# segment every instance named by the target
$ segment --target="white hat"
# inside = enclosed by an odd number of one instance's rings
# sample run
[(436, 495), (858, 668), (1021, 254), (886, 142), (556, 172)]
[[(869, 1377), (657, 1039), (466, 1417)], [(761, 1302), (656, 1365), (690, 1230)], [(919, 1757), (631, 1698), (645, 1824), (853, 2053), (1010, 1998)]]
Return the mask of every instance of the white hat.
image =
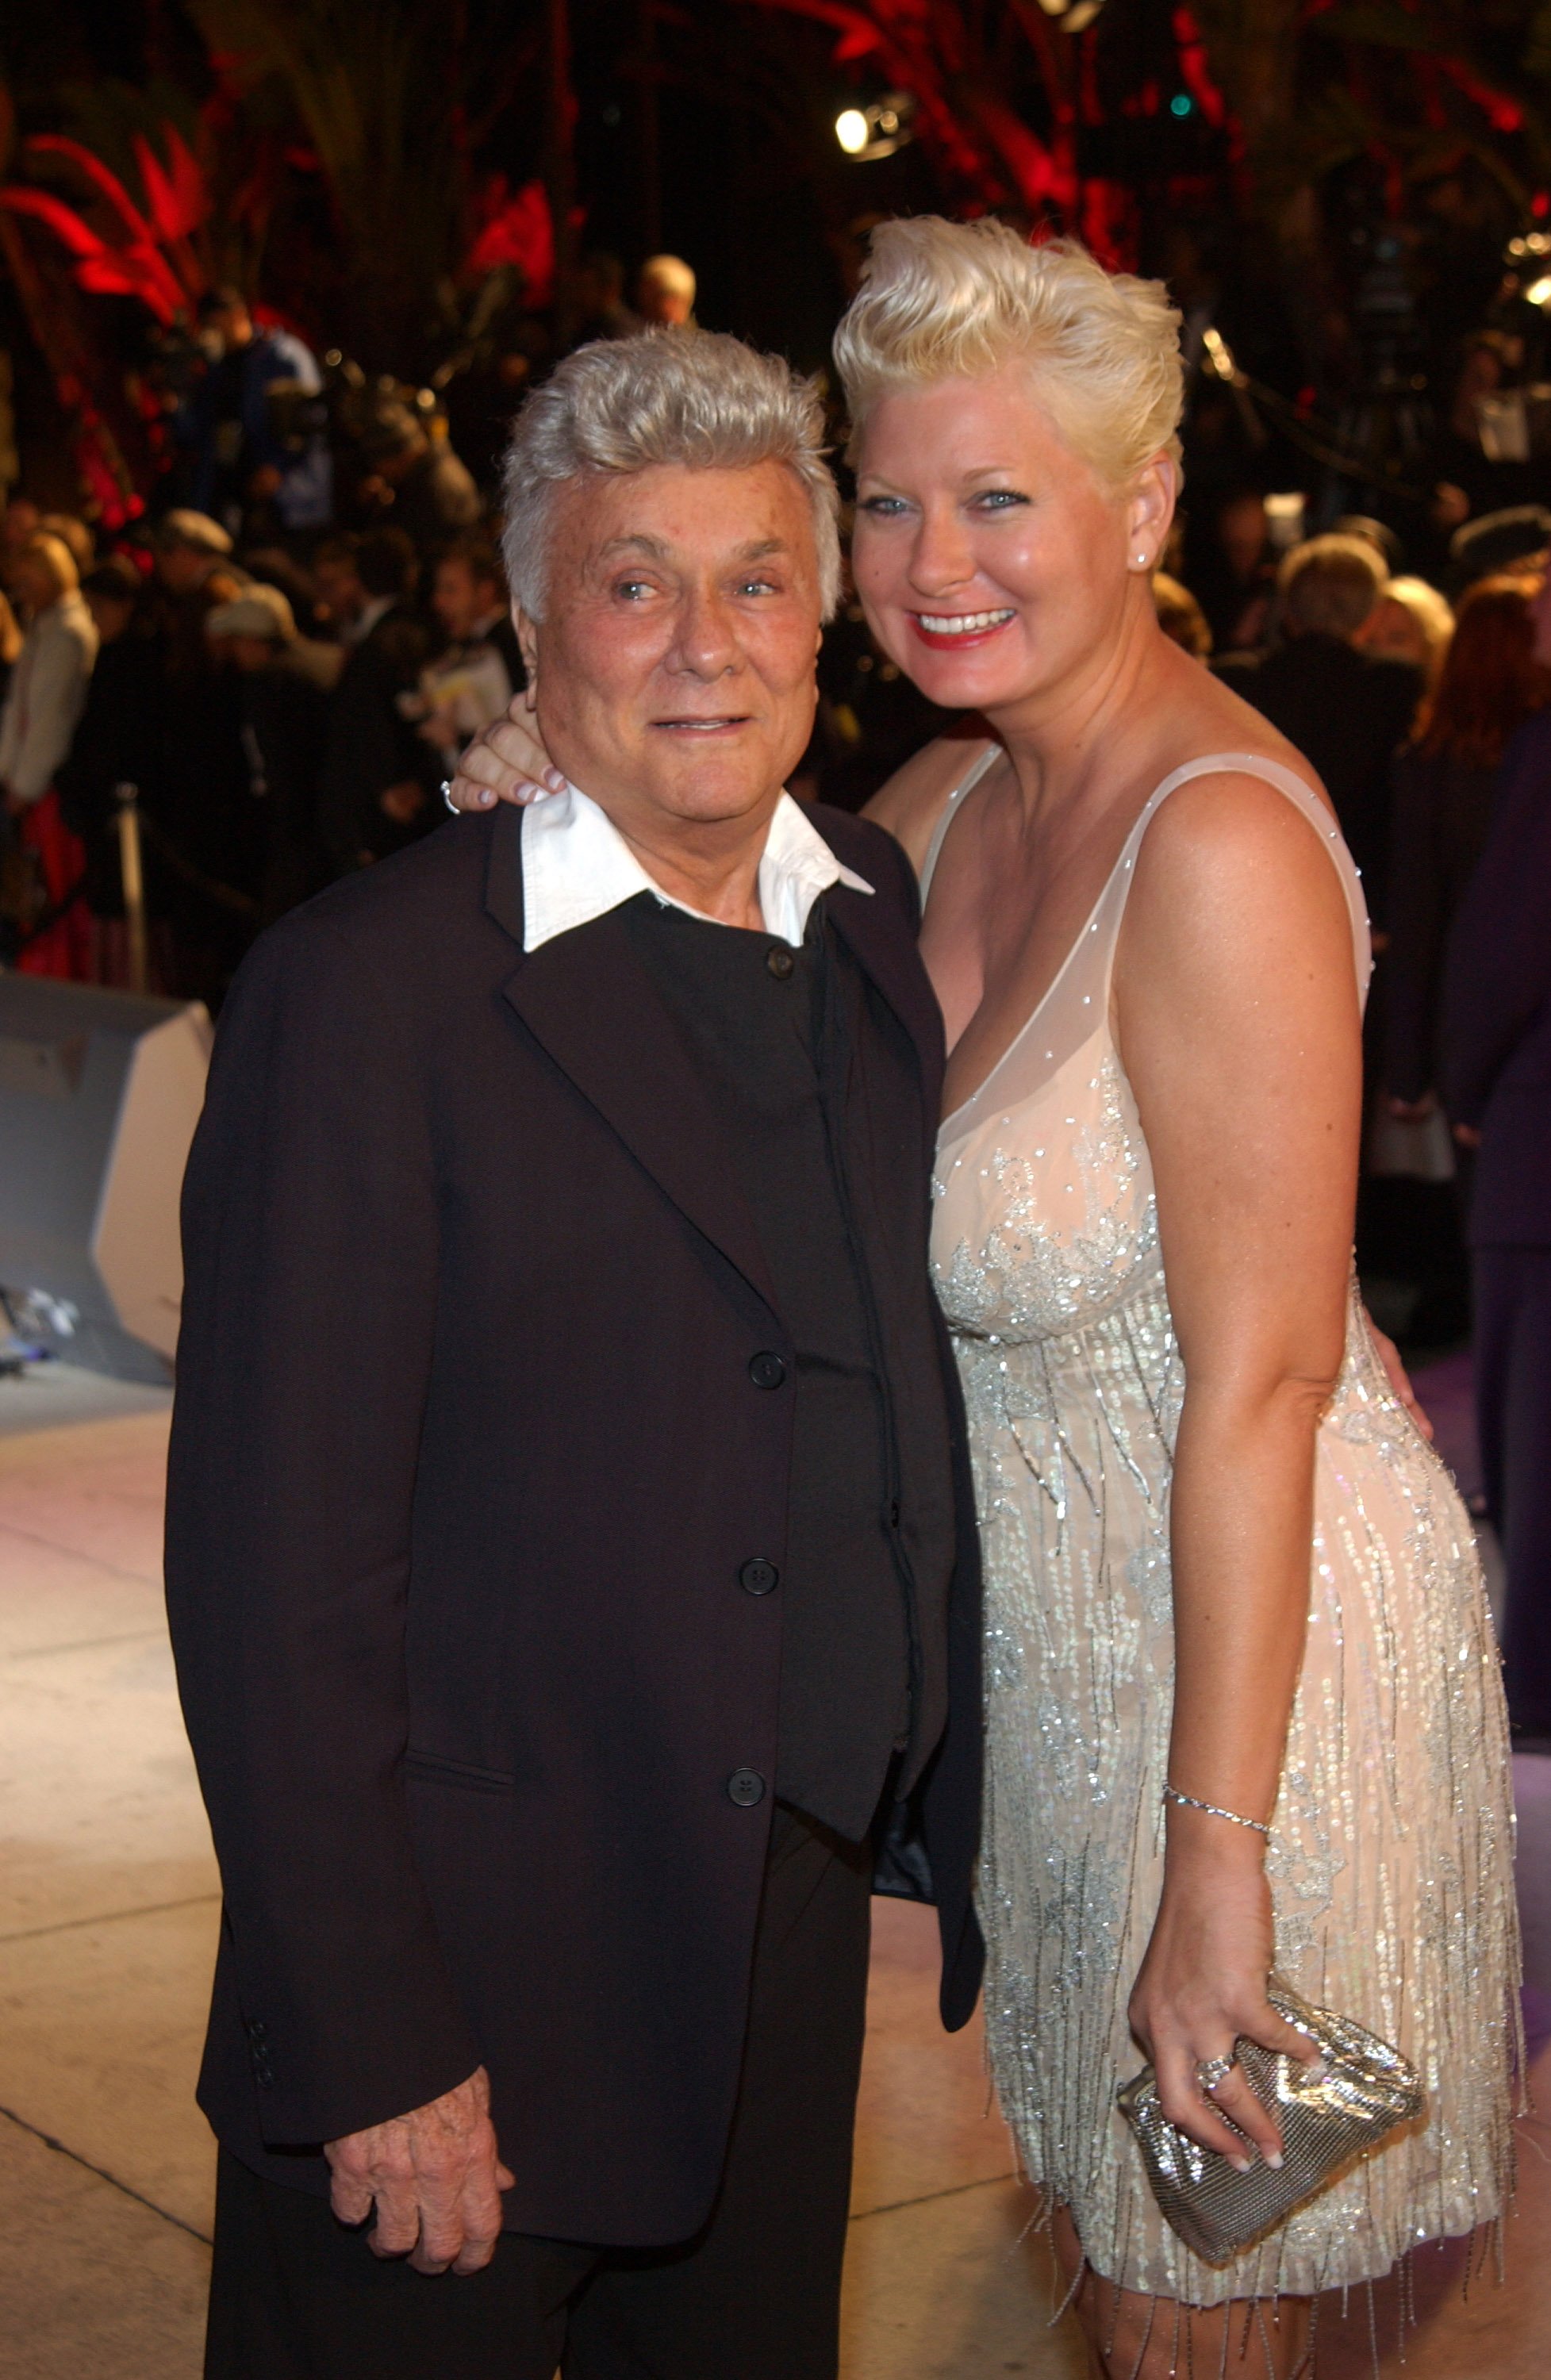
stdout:
[(212, 638), (242, 637), (289, 644), (296, 639), (297, 632), (290, 603), (281, 589), (264, 583), (253, 583), (237, 597), (212, 609), (205, 622), (205, 633)]
[(201, 512), (189, 508), (176, 508), (166, 514), (158, 525), (155, 540), (162, 549), (183, 547), (214, 555), (231, 555), (234, 542), (227, 531), (216, 521)]

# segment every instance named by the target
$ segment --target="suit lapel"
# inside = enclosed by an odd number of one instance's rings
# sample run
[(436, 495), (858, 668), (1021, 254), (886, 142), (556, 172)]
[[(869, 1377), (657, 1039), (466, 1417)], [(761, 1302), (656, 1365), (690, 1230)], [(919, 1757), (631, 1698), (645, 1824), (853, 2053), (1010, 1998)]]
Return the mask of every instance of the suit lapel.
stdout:
[[(681, 1037), (648, 973), (633, 952), (622, 912), (616, 911), (527, 953), (503, 988), (507, 1000), (551, 1057), (688, 1220), (737, 1269), (775, 1313), (775, 1293), (752, 1218), (735, 1179), (725, 1139)], [(522, 946), (521, 811), (504, 807), (494, 821), (486, 911)]]

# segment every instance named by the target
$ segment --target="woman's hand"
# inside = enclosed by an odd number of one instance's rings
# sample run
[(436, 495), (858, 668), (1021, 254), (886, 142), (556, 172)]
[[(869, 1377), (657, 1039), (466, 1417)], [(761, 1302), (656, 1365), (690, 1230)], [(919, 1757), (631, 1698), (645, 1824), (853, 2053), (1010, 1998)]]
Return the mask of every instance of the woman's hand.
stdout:
[(1153, 1932), (1128, 2009), (1133, 2031), (1148, 2053), (1157, 2073), (1160, 2104), (1169, 2121), (1202, 2145), (1226, 2155), (1241, 2172), (1250, 2170), (1254, 2158), (1221, 2118), (1225, 2115), (1273, 2168), (1282, 2162), (1279, 2127), (1237, 2065), (1208, 2095), (1197, 2071), (1208, 2060), (1232, 2058), (1239, 2035), (1310, 2063), (1319, 2053), (1312, 2040), (1278, 2018), (1266, 1993), (1274, 1955), (1272, 1911), (1260, 1838), (1206, 1813), (1170, 1807), (1168, 1814), (1169, 1845), (1164, 1888)]
[(463, 812), (488, 809), (498, 799), (524, 807), (550, 793), (563, 793), (567, 783), (563, 772), (553, 767), (537, 729), (534, 688), (531, 685), (514, 698), (504, 718), (495, 722), (465, 750), (446, 793), (449, 802)]
[(1369, 1333), (1391, 1388), (1411, 1416), (1419, 1432), (1429, 1444), (1435, 1440), (1435, 1427), (1417, 1398), (1412, 1383), (1394, 1342), (1381, 1330), (1364, 1307)]

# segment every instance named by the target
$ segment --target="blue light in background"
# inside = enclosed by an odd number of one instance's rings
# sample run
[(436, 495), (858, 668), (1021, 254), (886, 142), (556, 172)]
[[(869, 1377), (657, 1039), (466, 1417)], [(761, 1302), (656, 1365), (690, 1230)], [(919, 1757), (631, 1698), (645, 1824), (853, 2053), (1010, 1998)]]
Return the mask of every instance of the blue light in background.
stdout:
[(1187, 116), (1193, 112), (1194, 102), (1188, 94), (1181, 92), (1176, 94), (1169, 103), (1171, 113), (1177, 117), (1182, 118)]

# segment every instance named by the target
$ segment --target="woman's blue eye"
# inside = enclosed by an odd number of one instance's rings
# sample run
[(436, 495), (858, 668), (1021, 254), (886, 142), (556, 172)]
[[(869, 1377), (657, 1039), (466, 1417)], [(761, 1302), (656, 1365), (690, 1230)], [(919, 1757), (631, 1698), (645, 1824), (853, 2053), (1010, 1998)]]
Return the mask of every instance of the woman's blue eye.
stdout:
[(1008, 490), (989, 490), (982, 492), (976, 501), (988, 508), (1000, 511), (1025, 504), (1029, 500), (1018, 492)]
[(903, 500), (892, 497), (876, 496), (863, 500), (861, 509), (872, 515), (879, 516), (895, 516), (906, 508)]

